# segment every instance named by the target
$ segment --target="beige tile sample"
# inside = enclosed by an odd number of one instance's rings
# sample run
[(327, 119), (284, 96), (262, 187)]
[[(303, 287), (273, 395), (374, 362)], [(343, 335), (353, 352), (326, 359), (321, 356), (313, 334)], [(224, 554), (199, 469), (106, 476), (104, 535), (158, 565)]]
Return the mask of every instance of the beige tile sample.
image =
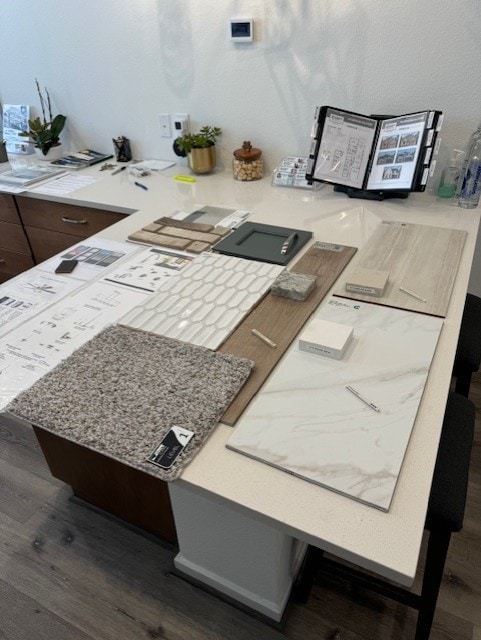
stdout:
[[(467, 234), (461, 230), (391, 221), (382, 221), (368, 242), (360, 251), (339, 279), (334, 290), (334, 295), (438, 316), (445, 317)], [(360, 268), (389, 272), (389, 279), (383, 296), (379, 297), (346, 290), (346, 283), (350, 282), (352, 274)]]

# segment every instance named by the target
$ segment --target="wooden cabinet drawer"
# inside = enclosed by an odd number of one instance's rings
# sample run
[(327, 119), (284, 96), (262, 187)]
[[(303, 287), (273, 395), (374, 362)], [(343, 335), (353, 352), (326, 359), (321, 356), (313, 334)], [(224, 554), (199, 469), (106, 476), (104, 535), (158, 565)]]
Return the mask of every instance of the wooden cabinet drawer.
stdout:
[(30, 249), (22, 227), (20, 224), (16, 224), (0, 221), (0, 248), (4, 248), (21, 253), (30, 254)]
[(0, 194), (0, 220), (13, 223), (20, 224), (20, 221), (15, 204), (14, 197), (10, 195)]
[(124, 218), (123, 214), (86, 207), (33, 199), (20, 196), (16, 196), (17, 202), (22, 219), (25, 226), (51, 230), (84, 238), (88, 237)]
[(16, 253), (18, 252), (0, 248), (0, 272), (8, 274), (11, 276), (22, 272), (34, 266), (34, 262), (30, 254)]
[(74, 235), (30, 227), (26, 227), (26, 232), (28, 236), (36, 264), (43, 261), (79, 242), (79, 237)]

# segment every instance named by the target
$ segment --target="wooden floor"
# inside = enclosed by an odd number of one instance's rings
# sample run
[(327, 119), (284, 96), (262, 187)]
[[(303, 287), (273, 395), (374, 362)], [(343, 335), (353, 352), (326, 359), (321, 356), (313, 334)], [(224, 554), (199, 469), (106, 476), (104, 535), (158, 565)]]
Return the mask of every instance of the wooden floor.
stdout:
[[(0, 640), (136, 640), (158, 638), (168, 640), (282, 640), (320, 640), (334, 637), (336, 629), (340, 629), (340, 640), (411, 640), (415, 613), (373, 594), (353, 594), (343, 585), (328, 584), (315, 588), (308, 606), (290, 605), (283, 632), (274, 629), (171, 574), (175, 552), (107, 517), (71, 500), (69, 487), (51, 477), (31, 431), (20, 428), (13, 430), (0, 426)], [(472, 458), (468, 501), (463, 532), (453, 534), (431, 640), (481, 640), (481, 376), (472, 387), (471, 397), (478, 408), (476, 438)]]

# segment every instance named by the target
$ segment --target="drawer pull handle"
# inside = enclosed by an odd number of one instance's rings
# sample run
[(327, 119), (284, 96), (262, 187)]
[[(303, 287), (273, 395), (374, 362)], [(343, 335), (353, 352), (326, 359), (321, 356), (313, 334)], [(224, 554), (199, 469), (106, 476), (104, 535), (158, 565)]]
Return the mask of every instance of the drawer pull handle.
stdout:
[(71, 224), (87, 224), (87, 220), (83, 219), (80, 220), (72, 219), (62, 216), (62, 218), (61, 218), (63, 222)]

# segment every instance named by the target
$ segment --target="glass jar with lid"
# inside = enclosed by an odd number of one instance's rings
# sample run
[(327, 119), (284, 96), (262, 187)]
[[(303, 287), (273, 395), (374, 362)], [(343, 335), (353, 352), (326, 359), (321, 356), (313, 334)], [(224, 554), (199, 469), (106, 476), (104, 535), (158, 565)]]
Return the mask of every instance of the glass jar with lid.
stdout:
[(253, 148), (250, 141), (244, 141), (242, 147), (234, 151), (233, 166), (233, 175), (235, 179), (242, 181), (251, 181), (261, 179), (263, 176), (263, 166), (262, 151), (257, 148)]

